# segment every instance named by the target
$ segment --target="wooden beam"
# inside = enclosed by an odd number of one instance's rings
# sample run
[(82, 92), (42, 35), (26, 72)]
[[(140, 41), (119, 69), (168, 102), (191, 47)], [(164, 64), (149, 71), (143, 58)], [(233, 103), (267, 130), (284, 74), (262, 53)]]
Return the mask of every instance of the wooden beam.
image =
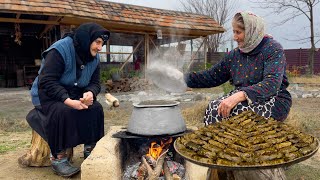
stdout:
[(161, 54), (161, 53), (159, 49), (156, 45), (152, 39), (151, 37), (150, 40), (151, 41), (153, 45), (156, 49), (159, 54), (160, 56)]
[(129, 52), (106, 52), (106, 54), (132, 54)]
[(145, 50), (144, 54), (145, 62), (144, 69), (145, 75), (145, 79), (147, 79), (147, 72), (146, 70), (148, 65), (149, 67), (149, 34), (145, 34), (145, 38), (144, 39), (145, 43), (145, 47), (144, 50)]
[(121, 67), (119, 71), (121, 72), (125, 65), (127, 64), (131, 57), (136, 51), (142, 42), (144, 40), (142, 39), (138, 44), (133, 51), (128, 57)]
[(189, 71), (192, 63), (193, 63), (194, 60), (196, 55), (199, 51), (205, 42), (208, 37), (207, 35), (205, 38), (196, 52), (192, 55), (191, 60), (188, 66), (187, 67), (187, 71)]
[[(56, 25), (50, 24), (48, 24), (40, 34), (39, 36), (40, 38), (44, 36), (43, 35), (48, 31), (51, 30), (52, 27)], [(54, 17), (49, 17), (48, 21), (49, 20), (50, 21), (54, 21), (58, 23), (60, 22), (63, 17), (58, 17), (52, 18)]]
[(23, 19), (7, 18), (0, 18), (0, 22), (4, 22), (19, 23), (23, 23), (38, 24), (44, 24), (59, 25), (59, 23), (55, 21), (51, 21), (39, 20)]
[[(111, 31), (112, 32), (137, 33), (147, 33), (151, 35), (156, 35), (156, 31), (158, 28), (158, 26), (146, 25), (142, 24), (130, 23), (114, 21), (109, 21), (98, 19), (87, 18), (81, 17), (77, 17), (65, 16), (61, 22), (61, 24), (66, 24), (66, 25), (70, 24), (79, 25), (86, 22), (95, 22), (100, 24)], [(195, 37), (210, 35), (224, 32), (224, 30), (220, 28), (216, 28), (213, 30), (208, 31), (206, 30), (191, 29), (187, 29), (171, 27), (161, 27), (163, 36), (167, 35), (172, 36), (191, 36)], [(172, 32), (176, 32), (177, 33), (172, 33)]]

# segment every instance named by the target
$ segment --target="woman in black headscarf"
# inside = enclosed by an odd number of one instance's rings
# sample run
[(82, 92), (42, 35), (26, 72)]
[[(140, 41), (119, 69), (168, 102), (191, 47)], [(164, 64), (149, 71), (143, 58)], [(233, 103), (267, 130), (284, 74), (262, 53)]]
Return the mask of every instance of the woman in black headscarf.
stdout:
[[(84, 155), (85, 159), (89, 155), (95, 144), (104, 134), (104, 115), (102, 105), (95, 99), (100, 91), (100, 74), (99, 57), (98, 53), (109, 38), (110, 32), (101, 26), (95, 23), (86, 23), (81, 25), (75, 30), (74, 34), (70, 34), (52, 45), (41, 55), (43, 57), (39, 75), (35, 80), (31, 90), (32, 100), (36, 111), (43, 115), (39, 124), (44, 133), (39, 133), (49, 144), (51, 152), (52, 169), (59, 175), (68, 177), (77, 173), (80, 169), (71, 165), (67, 159), (65, 149), (74, 147), (80, 144), (84, 144)], [(34, 120), (31, 112), (27, 117), (29, 123), (33, 128)]]

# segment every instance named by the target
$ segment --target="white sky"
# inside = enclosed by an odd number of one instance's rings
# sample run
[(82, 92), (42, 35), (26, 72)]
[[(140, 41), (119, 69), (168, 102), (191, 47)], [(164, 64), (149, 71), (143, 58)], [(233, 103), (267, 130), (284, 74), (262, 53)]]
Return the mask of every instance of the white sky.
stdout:
[[(308, 21), (305, 16), (301, 16), (293, 21), (287, 22), (286, 24), (279, 26), (274, 25), (281, 20), (281, 16), (275, 15), (271, 15), (268, 11), (256, 8), (255, 9), (256, 5), (248, 0), (239, 0), (239, 5), (235, 11), (239, 11), (248, 10), (253, 12), (259, 15), (265, 19), (267, 27), (267, 33), (272, 34), (274, 38), (282, 44), (285, 49), (306, 48), (310, 48), (310, 42), (302, 44), (300, 42), (290, 41), (286, 39), (295, 39), (304, 38), (308, 37), (310, 33)], [(175, 10), (179, 10), (180, 0), (107, 0), (110, 1), (121, 3), (131, 4), (149, 7), (163, 9)], [(320, 4), (318, 4), (314, 10), (315, 28), (315, 33), (320, 37)], [(320, 42), (315, 46), (320, 48)], [(230, 39), (232, 38), (232, 34), (229, 32)], [(318, 38), (315, 40), (319, 40), (319, 37)]]

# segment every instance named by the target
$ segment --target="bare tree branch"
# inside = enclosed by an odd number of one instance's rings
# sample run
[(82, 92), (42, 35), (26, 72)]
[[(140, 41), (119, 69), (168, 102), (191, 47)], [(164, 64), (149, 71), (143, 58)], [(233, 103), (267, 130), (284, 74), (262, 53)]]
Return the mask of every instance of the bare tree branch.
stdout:
[(297, 41), (304, 43), (305, 43), (308, 38), (309, 41), (311, 46), (310, 49), (310, 53), (309, 57), (308, 62), (310, 69), (310, 74), (314, 74), (314, 56), (315, 44), (319, 42), (319, 40), (315, 41), (314, 19), (314, 14), (313, 16), (314, 10), (316, 5), (319, 4), (320, 0), (257, 0), (253, 1), (253, 0), (251, 2), (258, 4), (259, 7), (265, 9), (270, 9), (273, 13), (285, 15), (287, 16), (280, 22), (283, 24), (300, 16), (303, 15), (307, 18), (310, 25), (309, 27), (310, 31), (310, 36), (306, 38), (300, 38), (300, 40), (297, 39), (293, 41), (299, 40)]
[[(233, 11), (237, 2), (238, 1), (232, 0), (180, 0), (180, 3), (183, 11), (190, 12), (198, 14), (206, 15), (214, 19), (219, 25), (223, 26), (233, 18)], [(209, 36), (208, 43), (209, 48), (213, 49), (215, 51), (219, 50), (218, 49), (220, 44), (224, 42), (225, 34), (218, 34)]]

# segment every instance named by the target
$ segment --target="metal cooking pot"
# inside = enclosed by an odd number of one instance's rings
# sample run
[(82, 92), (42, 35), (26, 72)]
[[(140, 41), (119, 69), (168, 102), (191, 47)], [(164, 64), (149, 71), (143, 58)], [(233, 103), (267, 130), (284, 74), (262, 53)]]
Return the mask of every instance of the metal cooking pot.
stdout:
[(134, 108), (130, 118), (127, 130), (128, 132), (139, 135), (151, 136), (158, 135), (170, 135), (180, 133), (186, 131), (186, 125), (184, 120), (182, 117), (179, 106), (178, 107), (179, 102), (173, 101), (165, 101), (158, 100), (154, 101), (144, 101), (137, 104), (133, 104)]

